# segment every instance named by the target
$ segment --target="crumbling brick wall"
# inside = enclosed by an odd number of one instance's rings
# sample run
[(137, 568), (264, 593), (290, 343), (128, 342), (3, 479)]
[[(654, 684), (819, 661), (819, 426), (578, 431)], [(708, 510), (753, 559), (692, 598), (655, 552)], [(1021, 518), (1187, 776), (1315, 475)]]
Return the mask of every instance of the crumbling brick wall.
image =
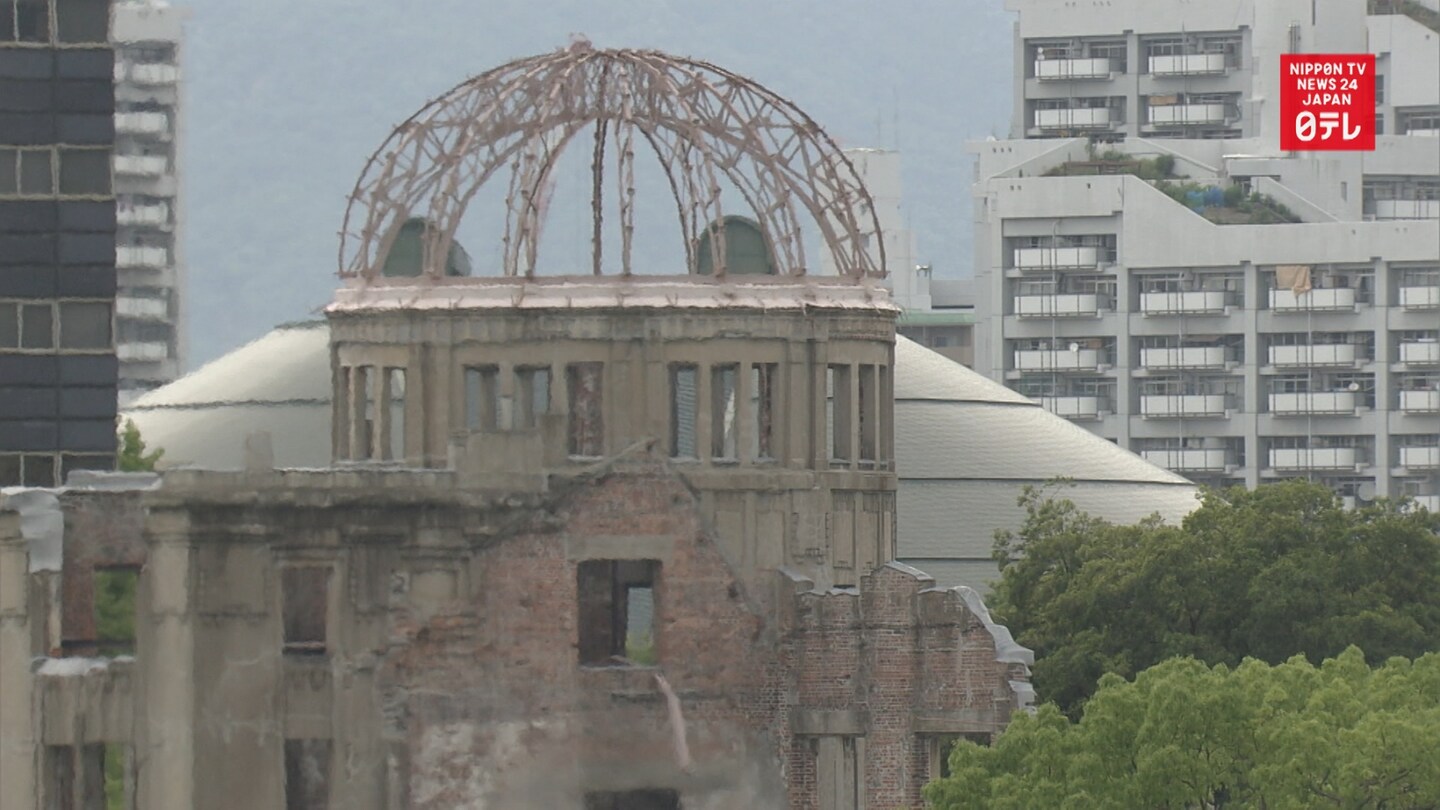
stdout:
[(143, 533), (144, 515), (141, 493), (137, 491), (88, 491), (76, 490), (63, 493), (60, 500), (64, 521), (63, 559), (61, 581), (61, 639), (52, 641), (51, 655), (93, 655), (97, 651), (92, 642), (97, 638), (95, 606), (95, 571), (104, 568), (142, 568), (147, 555)]

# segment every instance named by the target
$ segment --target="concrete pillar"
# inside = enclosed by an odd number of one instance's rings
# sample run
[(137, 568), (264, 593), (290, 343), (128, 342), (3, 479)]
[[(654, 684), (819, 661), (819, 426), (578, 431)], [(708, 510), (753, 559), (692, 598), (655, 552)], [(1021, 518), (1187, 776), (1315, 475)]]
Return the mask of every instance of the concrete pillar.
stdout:
[(143, 763), (138, 780), (138, 806), (153, 810), (191, 810), (194, 806), (194, 631), (192, 620), (191, 550), (188, 513), (156, 509), (148, 517), (149, 556), (141, 585), (139, 643), (146, 651), (138, 685), (142, 705), (136, 713), (136, 757)]
[(18, 513), (0, 513), (0, 731), (0, 805), (0, 810), (33, 810), (37, 794), (35, 782), (37, 757), (34, 719), (32, 714), (31, 633), (28, 618), (28, 548), (20, 532)]

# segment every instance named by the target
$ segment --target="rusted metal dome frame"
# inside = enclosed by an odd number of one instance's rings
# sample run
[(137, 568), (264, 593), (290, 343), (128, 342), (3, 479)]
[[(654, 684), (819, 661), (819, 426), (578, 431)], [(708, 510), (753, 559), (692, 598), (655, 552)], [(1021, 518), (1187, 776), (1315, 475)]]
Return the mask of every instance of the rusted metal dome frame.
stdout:
[[(340, 276), (374, 279), (403, 223), (417, 216), (432, 224), (423, 247), (423, 276), (437, 280), (469, 201), (495, 175), (509, 169), (503, 251), (504, 275), (534, 277), (552, 171), (560, 154), (582, 131), (593, 127), (592, 178), (592, 262), (594, 275), (601, 275), (606, 150), (613, 139), (622, 275), (630, 276), (636, 136), (653, 150), (669, 183), (685, 243), (688, 272), (694, 273), (701, 236), (723, 220), (721, 180), (737, 189), (773, 250), (778, 275), (806, 274), (803, 210), (843, 274), (858, 278), (885, 276), (884, 248), (873, 203), (856, 170), (837, 144), (796, 105), (757, 83), (709, 63), (646, 50), (595, 50), (583, 41), (561, 51), (514, 61), (468, 80), (427, 105), (393, 131), (368, 162), (349, 199), (339, 249)], [(725, 275), (724, 239), (708, 239), (717, 277)]]

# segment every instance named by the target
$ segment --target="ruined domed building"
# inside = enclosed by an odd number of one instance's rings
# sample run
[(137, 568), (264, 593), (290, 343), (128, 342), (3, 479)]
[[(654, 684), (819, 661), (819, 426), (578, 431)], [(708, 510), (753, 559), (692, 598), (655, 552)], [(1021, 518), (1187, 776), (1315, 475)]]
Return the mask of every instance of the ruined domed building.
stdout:
[[(813, 121), (777, 94), (712, 65), (651, 52), (594, 50), (584, 45), (514, 62), (467, 81), (409, 118), (372, 157), (353, 194), (340, 241), (341, 286), (329, 308), (329, 467), (275, 470), (276, 439), (250, 438), (243, 471), (170, 470), (158, 480), (95, 477), (56, 491), (9, 492), (0, 525), (0, 808), (101, 807), (108, 793), (137, 808), (586, 808), (592, 810), (921, 807), (920, 787), (938, 774), (940, 753), (956, 736), (990, 737), (1029, 701), (1028, 658), (968, 588), (946, 589), (896, 559), (895, 308), (883, 286), (884, 252), (866, 191), (845, 157)], [(634, 215), (647, 159), (679, 226), (675, 264), (644, 267)], [(545, 226), (566, 155), (582, 154), (589, 220), (583, 233)], [(134, 582), (133, 634), (96, 606)], [(545, 258), (556, 240), (586, 257), (581, 273)], [(823, 250), (839, 274), (812, 275)]]

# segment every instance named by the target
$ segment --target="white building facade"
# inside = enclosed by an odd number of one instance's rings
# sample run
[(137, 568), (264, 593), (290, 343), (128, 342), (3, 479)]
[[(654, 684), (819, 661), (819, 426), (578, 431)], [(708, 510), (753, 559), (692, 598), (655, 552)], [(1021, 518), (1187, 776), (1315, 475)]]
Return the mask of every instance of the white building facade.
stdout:
[[(1354, 502), (1405, 495), (1440, 510), (1440, 140), (1433, 124), (1440, 112), (1440, 33), (1403, 14), (1368, 15), (1363, 1), (1229, 0), (1202, 4), (1168, 0), (1127, 0), (1101, 4), (1007, 0), (1017, 13), (1014, 139), (976, 143), (976, 368), (1106, 438), (1198, 482), (1229, 486), (1301, 476), (1323, 481)], [(1366, 153), (1279, 151), (1279, 54), (1370, 52), (1377, 54), (1377, 149)]]
[(181, 241), (180, 170), (181, 113), (180, 56), (185, 10), (152, 1), (117, 3), (111, 33), (115, 42), (116, 140), (114, 167), (117, 214), (117, 253), (116, 348), (119, 361), (119, 397), (122, 408), (138, 395), (179, 377), (186, 344), (181, 324), (185, 275)]

